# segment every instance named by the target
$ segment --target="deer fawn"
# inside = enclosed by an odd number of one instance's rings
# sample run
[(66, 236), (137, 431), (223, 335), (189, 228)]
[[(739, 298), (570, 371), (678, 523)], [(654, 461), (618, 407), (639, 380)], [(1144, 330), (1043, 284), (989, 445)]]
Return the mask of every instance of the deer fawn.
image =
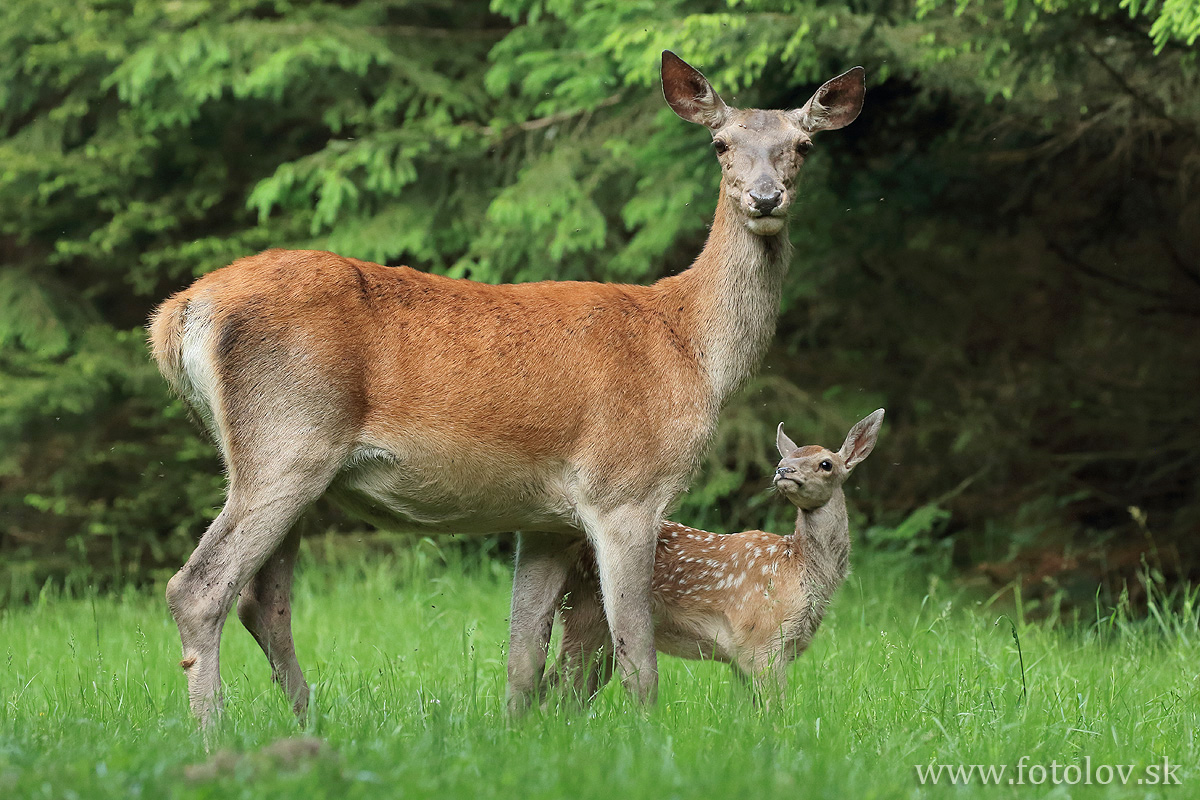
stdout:
[(229, 473), (228, 501), (166, 590), (169, 607), (179, 628), (191, 707), (205, 728), (220, 706), (219, 639), (226, 617), (237, 598), (238, 616), (260, 644), (298, 716), (306, 712), (308, 689), (295, 654), (290, 621), (290, 589), (298, 542), (295, 519), (322, 493), (368, 522), (416, 532), (486, 533), (519, 530), (511, 613), (507, 701), (512, 712), (524, 710), (539, 687), (557, 601), (570, 564), (569, 544), (584, 534), (594, 547), (616, 662), (625, 683), (642, 701), (653, 701), (658, 683), (649, 597), (655, 542), (665, 509), (686, 486), (726, 401), (756, 369), (774, 330), (783, 279), (792, 255), (784, 221), (795, 196), (795, 179), (817, 131), (841, 128), (856, 118), (864, 97), (863, 69), (856, 68), (823, 84), (803, 107), (789, 111), (737, 110), (724, 104), (701, 74), (670, 52), (662, 53), (664, 98), (680, 117), (709, 128), (723, 173), (715, 219), (704, 249), (689, 269), (648, 286), (571, 282), (487, 285), (312, 251), (269, 250), (206, 275), (159, 306), (149, 326), (153, 353), (165, 378), (210, 430)]
[[(849, 571), (850, 538), (842, 483), (873, 448), (885, 413), (881, 408), (853, 426), (838, 453), (818, 446), (797, 447), (778, 426), (777, 447), (782, 457), (774, 477), (774, 487), (799, 509), (794, 535), (781, 536), (757, 530), (727, 535), (718, 535), (665, 521), (658, 537), (652, 593), (658, 651), (688, 659), (714, 659), (729, 663), (740, 678), (753, 682), (763, 698), (783, 700), (787, 664), (806, 649), (822, 620), (828, 602)], [(593, 554), (580, 542), (577, 559), (567, 580), (561, 614), (563, 636), (556, 669), (546, 680), (551, 685), (570, 681), (576, 697), (587, 701), (607, 682), (611, 672), (611, 641), (604, 619)]]

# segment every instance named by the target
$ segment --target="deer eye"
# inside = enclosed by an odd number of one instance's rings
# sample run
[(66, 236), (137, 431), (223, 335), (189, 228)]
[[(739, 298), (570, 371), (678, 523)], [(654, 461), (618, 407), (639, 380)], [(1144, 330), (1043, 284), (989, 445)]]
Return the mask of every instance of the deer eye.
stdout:
[(813, 143), (808, 140), (800, 141), (796, 146), (796, 152), (802, 156), (807, 156), (813, 148)]
[(820, 469), (824, 471), (828, 472), (832, 470), (832, 465), (831, 461), (827, 460), (823, 460), (819, 465)]
[(714, 140), (713, 145), (715, 152), (719, 155), (724, 154), (728, 150), (729, 146), (725, 141), (717, 139), (719, 140)]

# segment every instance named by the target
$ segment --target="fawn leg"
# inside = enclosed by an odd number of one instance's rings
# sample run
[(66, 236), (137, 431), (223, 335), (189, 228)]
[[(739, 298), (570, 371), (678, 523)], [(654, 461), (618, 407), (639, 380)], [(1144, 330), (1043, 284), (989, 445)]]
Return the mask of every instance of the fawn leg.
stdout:
[(612, 673), (612, 645), (597, 578), (593, 570), (586, 574), (574, 569), (567, 583), (567, 592), (560, 616), (562, 621), (563, 635), (555, 671), (551, 676), (550, 685), (557, 687), (564, 683), (570, 684), (575, 701), (587, 704), (609, 680)]
[(788, 658), (778, 648), (766, 649), (742, 656), (734, 667), (735, 674), (752, 689), (756, 706), (760, 703), (765, 709), (773, 706), (782, 707), (786, 698)]

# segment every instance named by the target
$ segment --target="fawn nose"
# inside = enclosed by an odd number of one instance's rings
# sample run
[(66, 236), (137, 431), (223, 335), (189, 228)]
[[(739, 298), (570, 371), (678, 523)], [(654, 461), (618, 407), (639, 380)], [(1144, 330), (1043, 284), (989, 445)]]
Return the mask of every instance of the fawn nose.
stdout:
[(782, 478), (789, 474), (793, 473), (794, 469), (789, 467), (785, 467), (781, 466), (775, 472), (776, 478)]
[(782, 198), (782, 192), (776, 188), (751, 188), (748, 194), (755, 211), (763, 215), (769, 214), (780, 205)]

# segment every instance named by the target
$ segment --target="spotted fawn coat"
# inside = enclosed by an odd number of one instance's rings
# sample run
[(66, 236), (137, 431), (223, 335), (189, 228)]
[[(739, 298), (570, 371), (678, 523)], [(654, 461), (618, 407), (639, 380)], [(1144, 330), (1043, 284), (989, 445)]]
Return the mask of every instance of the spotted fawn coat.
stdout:
[[(795, 533), (783, 536), (757, 530), (721, 535), (667, 521), (662, 525), (657, 544), (652, 594), (656, 649), (662, 653), (689, 659), (713, 659), (731, 664), (739, 677), (755, 683), (765, 697), (782, 697), (786, 684), (786, 665), (806, 649), (822, 619), (829, 600), (849, 572), (850, 537), (842, 484), (873, 447), (884, 415), (880, 409), (854, 426), (838, 453), (819, 446), (797, 447), (778, 427), (777, 444), (782, 458), (774, 476), (775, 488), (798, 507)], [(604, 618), (594, 558), (588, 546), (580, 544), (578, 559), (568, 579), (561, 612), (563, 638), (553, 682), (569, 681), (578, 695), (589, 699), (610, 677), (612, 644)]]

